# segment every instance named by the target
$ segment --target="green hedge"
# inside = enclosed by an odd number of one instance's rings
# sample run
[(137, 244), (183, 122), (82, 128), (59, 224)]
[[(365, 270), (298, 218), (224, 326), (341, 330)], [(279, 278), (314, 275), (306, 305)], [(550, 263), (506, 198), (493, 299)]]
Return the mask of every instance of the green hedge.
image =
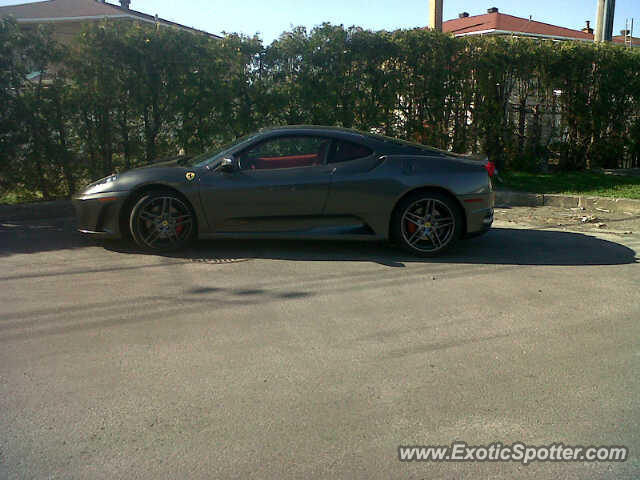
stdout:
[[(640, 50), (617, 46), (490, 37), (456, 38), (423, 30), (372, 31), (324, 24), (309, 32), (297, 27), (266, 47), (259, 39), (230, 34), (219, 40), (172, 29), (138, 25), (128, 22), (109, 22), (88, 26), (71, 48), (56, 44), (45, 28), (26, 34), (11, 19), (0, 20), (0, 186), (5, 191), (32, 191), (45, 198), (70, 195), (86, 181), (184, 151), (189, 156), (266, 126), (288, 124), (340, 125), (410, 139), (454, 151), (487, 153), (504, 168), (536, 171), (553, 159), (565, 170), (640, 166)], [(36, 71), (44, 74), (25, 82), (28, 73)]]

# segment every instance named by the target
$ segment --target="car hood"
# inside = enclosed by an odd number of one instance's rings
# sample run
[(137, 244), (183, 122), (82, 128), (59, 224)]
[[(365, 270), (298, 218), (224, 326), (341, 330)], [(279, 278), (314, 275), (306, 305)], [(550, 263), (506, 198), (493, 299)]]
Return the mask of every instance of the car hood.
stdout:
[(172, 158), (155, 161), (151, 164), (139, 167), (132, 170), (139, 170), (155, 168), (180, 167), (187, 167), (186, 162), (192, 157), (178, 156)]

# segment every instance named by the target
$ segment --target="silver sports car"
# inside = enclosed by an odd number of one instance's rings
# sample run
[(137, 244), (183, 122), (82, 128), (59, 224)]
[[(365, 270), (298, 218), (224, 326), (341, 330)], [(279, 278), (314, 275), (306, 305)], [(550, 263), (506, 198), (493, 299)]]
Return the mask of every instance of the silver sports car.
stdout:
[(74, 199), (80, 231), (112, 238), (128, 237), (145, 249), (155, 251), (172, 250), (183, 246), (195, 238), (270, 238), (390, 240), (417, 255), (430, 256), (443, 252), (461, 238), (486, 232), (492, 224), (494, 196), (492, 189), (493, 163), (383, 136), (341, 128), (310, 126), (291, 126), (264, 130), (240, 139), (228, 147), (192, 158), (161, 163), (112, 175), (93, 183)]

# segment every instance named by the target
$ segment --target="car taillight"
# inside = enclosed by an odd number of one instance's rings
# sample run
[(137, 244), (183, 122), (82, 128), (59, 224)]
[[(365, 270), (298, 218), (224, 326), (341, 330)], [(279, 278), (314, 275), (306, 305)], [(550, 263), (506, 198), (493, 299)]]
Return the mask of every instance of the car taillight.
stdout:
[(494, 162), (489, 161), (484, 165), (488, 173), (489, 177), (493, 177), (495, 175), (496, 171), (496, 167)]

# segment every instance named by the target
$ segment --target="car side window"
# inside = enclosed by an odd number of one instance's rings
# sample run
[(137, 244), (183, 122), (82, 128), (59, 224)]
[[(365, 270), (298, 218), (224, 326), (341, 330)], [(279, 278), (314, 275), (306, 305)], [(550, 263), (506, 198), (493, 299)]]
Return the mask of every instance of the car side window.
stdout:
[(329, 163), (338, 163), (368, 157), (374, 152), (367, 147), (354, 143), (346, 141), (339, 141), (336, 146), (335, 151), (329, 160)]
[(259, 170), (292, 168), (322, 165), (327, 151), (331, 143), (330, 139), (326, 138), (309, 136), (292, 136), (290, 137), (278, 137), (268, 140), (241, 153), (239, 159), (240, 168), (244, 170)]

